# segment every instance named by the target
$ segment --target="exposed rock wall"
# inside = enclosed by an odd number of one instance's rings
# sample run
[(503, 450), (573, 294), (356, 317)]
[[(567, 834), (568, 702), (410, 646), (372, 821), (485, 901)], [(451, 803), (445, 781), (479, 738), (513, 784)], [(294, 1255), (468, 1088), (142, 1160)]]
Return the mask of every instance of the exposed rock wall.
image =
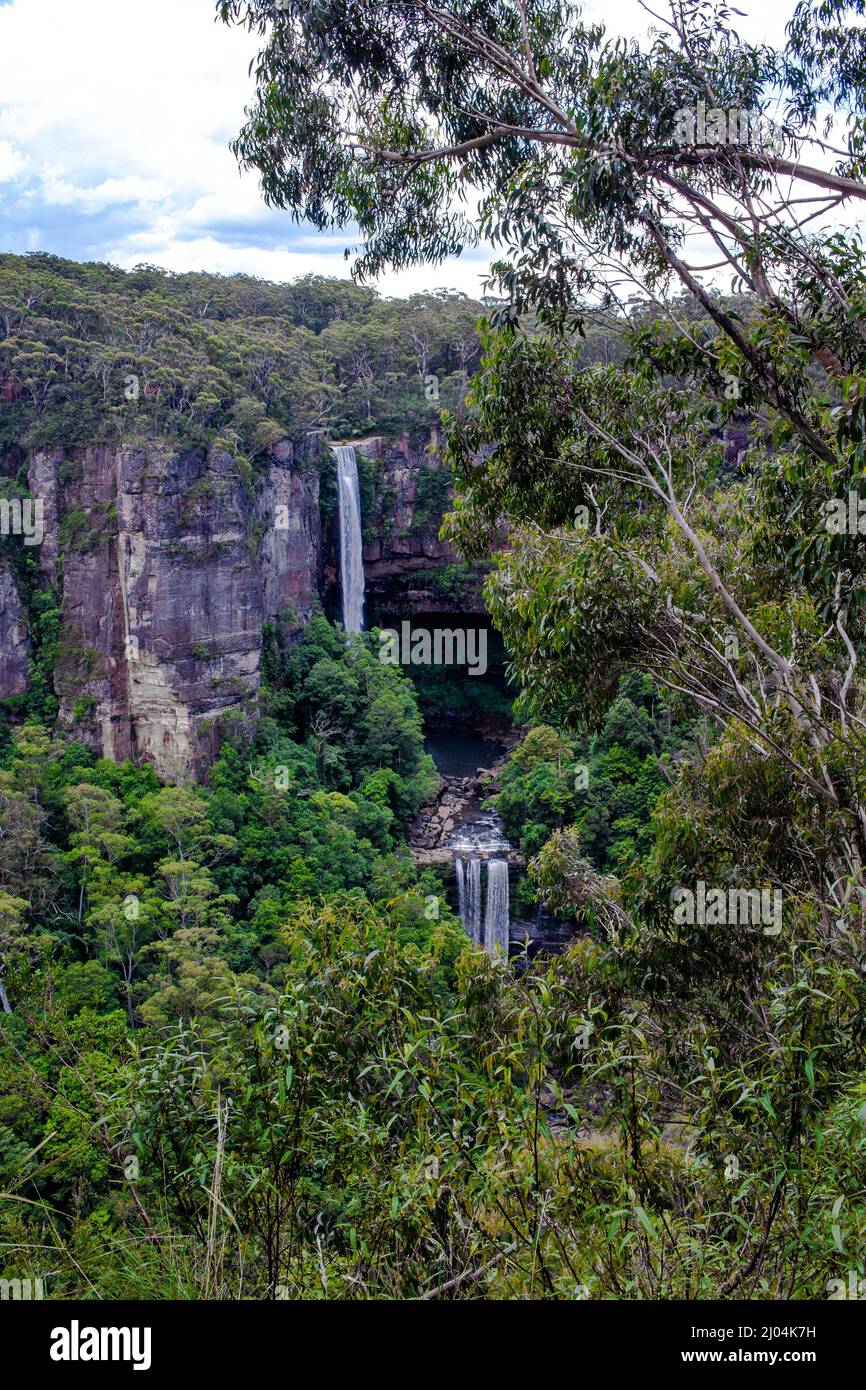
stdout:
[(430, 441), (432, 449), (413, 447), (405, 435), (396, 444), (389, 446), (380, 436), (355, 442), (356, 452), (381, 462), (381, 467), (371, 511), (364, 519), (365, 544), (364, 549), (365, 573), (369, 585), (374, 585), (377, 579), (428, 565), (432, 562), (453, 562), (456, 557), (451, 547), (438, 536), (441, 520), (441, 510), (424, 503), (424, 479), (434, 482), (431, 499), (435, 489), (435, 480), (442, 479), (441, 497), (447, 496), (444, 473), (435, 437)]
[[(318, 461), (325, 443), (311, 435), (301, 449), (286, 441), (273, 447), (267, 466), (251, 475), (228, 452), (214, 447), (206, 454), (158, 440), (144, 447), (98, 445), (70, 455), (60, 448), (33, 453), (27, 467), (31, 496), (42, 501), (44, 536), (37, 553), (44, 581), (57, 589), (63, 612), (53, 683), (60, 703), (59, 730), (113, 759), (148, 758), (162, 776), (178, 779), (203, 771), (217, 747), (219, 716), (234, 711), (249, 713), (260, 681), (263, 623), (276, 621), (290, 634), (302, 627), (317, 600), (338, 582), (336, 508), (326, 537), (322, 536)], [(405, 438), (393, 446), (378, 437), (354, 443), (367, 476), (363, 507), (365, 573), (368, 596), (407, 613), (448, 607), (430, 577), (457, 558), (438, 533), (450, 493), (437, 452)], [(10, 568), (0, 565), (0, 699), (26, 691), (30, 645), (25, 607)], [(477, 582), (473, 598), (455, 605), (481, 608)]]
[(16, 586), (11, 567), (0, 560), (0, 700), (26, 692), (28, 682), (30, 643), (24, 610)]
[[(55, 671), (61, 729), (112, 758), (147, 757), (162, 775), (179, 779), (203, 768), (214, 751), (216, 718), (230, 710), (245, 711), (259, 684), (263, 623), (276, 619), (292, 632), (308, 618), (316, 596), (321, 560), (318, 469), (287, 442), (274, 448), (267, 470), (253, 479), (228, 452), (212, 448), (206, 456), (159, 442), (145, 448), (95, 446), (72, 458), (59, 450), (34, 454), (29, 463), (30, 494), (43, 500), (45, 533), (38, 557), (46, 580), (61, 587), (62, 628)], [(15, 694), (26, 685), (26, 653), (21, 656), (21, 606), (10, 577), (0, 577), (0, 688)]]
[(443, 590), (436, 582), (436, 574), (446, 566), (457, 566), (458, 558), (450, 544), (439, 537), (443, 513), (450, 508), (451, 496), (448, 473), (441, 460), (439, 436), (434, 432), (429, 439), (410, 440), (405, 434), (393, 445), (380, 436), (352, 441), (360, 460), (369, 460), (368, 481), (364, 497), (364, 563), (368, 612), (400, 612), (406, 616), (452, 608), (483, 613), (479, 572), (457, 591)]

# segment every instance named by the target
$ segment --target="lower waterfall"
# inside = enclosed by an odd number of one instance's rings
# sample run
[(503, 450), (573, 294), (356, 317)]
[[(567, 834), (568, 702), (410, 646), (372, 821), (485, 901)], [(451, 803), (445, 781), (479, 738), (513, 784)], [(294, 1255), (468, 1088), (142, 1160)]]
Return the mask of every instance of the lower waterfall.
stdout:
[(363, 625), (364, 592), (365, 584), (363, 561), (359, 480), (355, 450), (352, 445), (335, 445), (334, 449), (338, 462), (338, 486), (340, 533), (340, 553), (343, 625), (346, 632), (361, 632)]
[[(507, 858), (492, 857), (506, 855), (511, 849), (499, 817), (494, 811), (486, 810), (475, 819), (459, 826), (448, 840), (448, 847), (453, 851), (459, 914), (465, 930), (473, 942), (483, 947), (492, 956), (498, 954), (508, 958), (510, 926), (509, 907), (509, 863)], [(486, 866), (486, 906), (482, 912), (482, 865)]]
[(481, 945), (492, 956), (498, 953), (507, 956), (509, 947), (509, 897), (508, 860), (486, 860), (487, 888), (483, 930), (482, 925), (482, 859), (476, 855), (465, 859), (458, 855), (454, 860), (459, 914), (465, 930), (475, 944)]
[(468, 930), (468, 907), (465, 877), (465, 868), (464, 861), (458, 856), (455, 860), (455, 873), (458, 895), (458, 909), (460, 918), (464, 928)]
[(489, 860), (487, 864), (487, 892), (485, 922), (484, 948), (491, 957), (501, 952), (507, 960), (509, 947), (509, 868), (507, 860)]
[(457, 880), (459, 913), (465, 929), (475, 943), (481, 944), (481, 861), (477, 856), (473, 856), (466, 862), (458, 856), (455, 861), (455, 871)]

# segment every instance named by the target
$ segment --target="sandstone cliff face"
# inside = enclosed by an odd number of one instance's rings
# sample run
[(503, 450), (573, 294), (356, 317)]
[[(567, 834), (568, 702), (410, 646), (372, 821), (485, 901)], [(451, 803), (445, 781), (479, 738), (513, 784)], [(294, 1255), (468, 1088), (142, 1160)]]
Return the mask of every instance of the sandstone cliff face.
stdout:
[(181, 778), (205, 766), (215, 747), (215, 719), (230, 710), (244, 711), (258, 686), (264, 621), (279, 620), (292, 632), (309, 617), (316, 592), (321, 553), (318, 471), (287, 443), (275, 447), (267, 470), (255, 480), (243, 475), (232, 455), (214, 448), (206, 456), (159, 443), (144, 449), (93, 447), (71, 460), (58, 451), (33, 456), (29, 471), (30, 492), (44, 500), (45, 534), (39, 560), (47, 580), (62, 584), (62, 630), (55, 673), (62, 729), (111, 758), (146, 757), (164, 777)]
[[(444, 500), (448, 494), (442, 465), (437, 452), (413, 449), (405, 436), (390, 448), (381, 437), (376, 436), (355, 443), (356, 452), (381, 463), (372, 509), (364, 518), (365, 543), (364, 548), (365, 575), (369, 586), (379, 578), (438, 562), (452, 562), (457, 558), (450, 546), (437, 537), (442, 518), (439, 509), (430, 504), (437, 500)], [(429, 479), (428, 496), (424, 497), (424, 483)], [(441, 478), (443, 486), (438, 490), (436, 484)]]
[[(321, 533), (318, 459), (325, 443), (311, 435), (300, 450), (287, 441), (273, 447), (267, 466), (253, 477), (243, 473), (231, 454), (214, 447), (206, 455), (158, 440), (144, 447), (98, 445), (71, 455), (60, 449), (34, 453), (28, 461), (29, 489), (43, 504), (44, 537), (37, 554), (44, 581), (56, 587), (62, 606), (62, 627), (53, 677), (60, 704), (59, 730), (113, 759), (146, 758), (163, 777), (179, 780), (203, 772), (218, 746), (218, 719), (227, 712), (250, 712), (260, 680), (263, 624), (276, 621), (291, 635), (307, 620), (319, 595), (334, 595), (339, 580), (338, 517), (334, 510), (326, 539)], [(365, 576), (371, 621), (376, 608), (410, 614), (449, 606), (430, 577), (457, 558), (437, 535), (450, 493), (437, 454), (403, 439), (393, 446), (375, 437), (354, 443), (365, 473), (363, 507)], [(30, 646), (26, 613), (10, 569), (0, 563), (0, 699), (26, 691)], [(476, 582), (473, 597), (461, 595), (456, 607), (482, 609)]]
[(19, 597), (11, 569), (7, 564), (0, 562), (0, 700), (23, 693), (27, 690), (30, 646), (25, 613)]
[(370, 460), (373, 486), (368, 492), (364, 520), (364, 569), (369, 613), (401, 612), (407, 616), (455, 607), (465, 611), (484, 611), (478, 574), (458, 593), (444, 594), (435, 581), (436, 572), (447, 566), (454, 566), (459, 559), (450, 544), (438, 538), (444, 511), (449, 510), (452, 496), (447, 472), (441, 461), (438, 435), (434, 432), (428, 441), (410, 441), (405, 435), (393, 445), (379, 436), (353, 441), (357, 456)]

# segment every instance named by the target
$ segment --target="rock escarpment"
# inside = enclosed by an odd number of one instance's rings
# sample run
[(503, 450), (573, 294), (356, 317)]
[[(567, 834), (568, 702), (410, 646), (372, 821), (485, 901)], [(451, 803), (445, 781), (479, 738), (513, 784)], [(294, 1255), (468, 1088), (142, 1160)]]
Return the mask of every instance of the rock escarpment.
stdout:
[[(339, 562), (336, 505), (328, 506), (323, 533), (320, 479), (328, 476), (327, 441), (314, 433), (299, 447), (287, 440), (272, 446), (267, 462), (254, 471), (218, 444), (203, 452), (168, 442), (35, 451), (25, 463), (30, 495), (42, 503), (43, 539), (36, 552), (42, 584), (54, 588), (61, 611), (61, 628), (52, 675), (59, 706), (58, 730), (113, 759), (147, 758), (163, 778), (180, 779), (202, 772), (217, 750), (221, 715), (251, 712), (259, 685), (264, 625), (276, 623), (291, 640), (322, 597), (337, 614)], [(437, 536), (449, 498), (448, 480), (437, 454), (403, 438), (392, 446), (379, 436), (354, 442), (363, 476), (364, 567), (372, 622), (377, 601), (408, 614), (446, 606), (435, 576), (457, 569), (453, 550)], [(26, 595), (8, 562), (0, 556), (0, 700), (26, 692), (31, 648)], [(481, 609), (479, 585), (471, 576), (469, 605)]]
[(450, 473), (441, 460), (439, 435), (434, 431), (428, 438), (411, 439), (405, 434), (394, 443), (379, 435), (353, 441), (362, 477), (364, 560), (368, 612), (372, 621), (385, 614), (408, 616), (451, 609), (483, 613), (480, 571), (461, 565), (451, 545), (439, 536), (443, 515), (451, 506)]
[[(95, 446), (68, 457), (62, 449), (34, 454), (27, 465), (30, 492), (43, 503), (44, 535), (38, 558), (44, 581), (58, 590), (63, 615), (54, 673), (60, 730), (111, 758), (148, 758), (162, 776), (181, 778), (201, 770), (215, 751), (216, 721), (222, 714), (246, 709), (259, 684), (264, 623), (278, 622), (291, 634), (307, 620), (316, 598), (321, 559), (319, 476), (314, 449), (297, 452), (289, 441), (274, 446), (265, 469), (254, 475), (227, 450), (214, 446), (206, 454), (160, 442), (144, 447)], [(26, 686), (21, 598), (0, 569), (0, 688), (6, 696)]]
[(11, 566), (5, 562), (0, 562), (0, 700), (25, 693), (28, 685), (30, 643), (25, 612), (17, 588)]

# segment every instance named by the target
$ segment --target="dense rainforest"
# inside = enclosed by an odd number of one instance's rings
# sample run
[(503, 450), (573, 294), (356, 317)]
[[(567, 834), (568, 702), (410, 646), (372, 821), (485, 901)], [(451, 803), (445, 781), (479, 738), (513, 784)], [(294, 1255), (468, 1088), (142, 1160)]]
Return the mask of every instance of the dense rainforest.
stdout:
[[(47, 450), (72, 479), (51, 570), (18, 533), (1, 540), (28, 681), (3, 702), (0, 810), (0, 1277), (47, 1280), (51, 1297), (172, 1299), (835, 1300), (866, 1278), (866, 775), (861, 495), (866, 467), (866, 255), (855, 223), (865, 184), (866, 39), (859, 2), (799, 0), (780, 46), (747, 42), (715, 0), (677, 0), (645, 41), (615, 39), (561, 0), (450, 0), (436, 11), (418, 0), (219, 0), (218, 18), (259, 35), (252, 102), (233, 149), (272, 205), (316, 228), (359, 238), (356, 284), (309, 278), (290, 284), (75, 264), (44, 255), (0, 258), (0, 446), (5, 502), (33, 500)], [(57, 677), (71, 573), (92, 541), (127, 580), (139, 562), (135, 527), (81, 501), (80, 450), (103, 479), (145, 459), (116, 495), (169, 495), (182, 466), (230, 478), (203, 543), (214, 574), (224, 562), (214, 538), (225, 497), (254, 516), (277, 471), (304, 533), (325, 577), (337, 529), (346, 587), (346, 469), (359, 452), (357, 539), (382, 618), (493, 624), (506, 654), (488, 694), (470, 700), (441, 673), (383, 662), (379, 621), (351, 632), (317, 591), (301, 613), (268, 608), (254, 687), (215, 713), (211, 755), (172, 778), (151, 756), (109, 757), (95, 696), (77, 724)], [(412, 835), (441, 786), (424, 736), (449, 724), (501, 737), (498, 767), (473, 786), (513, 856), (512, 920), (560, 923), (555, 949), (479, 949), (463, 866), (458, 903), (440, 847), (420, 855)], [(498, 255), (483, 302), (447, 292), (394, 301), (363, 282), (484, 243)], [(427, 538), (408, 570), (413, 526)], [(230, 557), (266, 546), (256, 531)], [(393, 510), (394, 549), (380, 522)]]
[(443, 404), (458, 407), (479, 351), (476, 323), (483, 306), (449, 290), (392, 301), (351, 282), (314, 276), (284, 286), (242, 275), (172, 274), (143, 264), (130, 273), (103, 264), (78, 264), (44, 253), (0, 257), (0, 375), (4, 380), (0, 446), (46, 447), (122, 437), (126, 441), (169, 435), (194, 445), (219, 439), (252, 466), (269, 445), (284, 438), (286, 425), (298, 440), (309, 430), (326, 427), (335, 439), (348, 434), (415, 430), (436, 420)]

